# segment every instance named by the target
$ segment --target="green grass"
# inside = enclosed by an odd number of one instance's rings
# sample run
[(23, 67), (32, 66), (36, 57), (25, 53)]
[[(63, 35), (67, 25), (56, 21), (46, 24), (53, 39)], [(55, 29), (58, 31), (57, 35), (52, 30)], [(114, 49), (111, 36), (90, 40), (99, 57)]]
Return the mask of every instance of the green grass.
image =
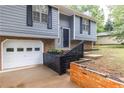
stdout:
[(120, 72), (123, 77), (124, 75), (124, 45), (105, 45), (101, 46), (97, 46), (97, 48), (100, 50), (98, 51), (94, 51), (94, 53), (101, 54), (103, 55), (103, 57), (100, 61), (102, 62), (103, 66), (107, 67), (107, 69), (111, 69), (117, 71), (119, 74)]
[(124, 45), (103, 45), (103, 47), (112, 48), (124, 48)]

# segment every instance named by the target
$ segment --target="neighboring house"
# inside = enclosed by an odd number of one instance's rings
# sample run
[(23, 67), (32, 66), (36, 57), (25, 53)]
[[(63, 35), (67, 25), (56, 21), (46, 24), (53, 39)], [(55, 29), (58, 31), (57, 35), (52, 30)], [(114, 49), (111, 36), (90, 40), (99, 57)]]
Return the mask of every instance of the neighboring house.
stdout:
[(38, 5), (1, 5), (0, 8), (0, 47), (1, 45), (0, 52), (0, 69), (2, 70), (19, 67), (26, 66), (41, 64), (43, 64), (43, 53), (48, 51), (48, 50), (53, 48), (68, 49), (70, 50), (75, 46), (82, 41), (84, 41), (85, 49), (93, 48), (92, 47), (92, 42), (96, 41), (96, 23), (94, 19), (93, 18), (71, 10), (63, 6)]
[(100, 32), (102, 33), (98, 33), (97, 36), (97, 44), (102, 44), (100, 45), (105, 44), (122, 44), (116, 40), (114, 36), (113, 38), (111, 35), (111, 32)]

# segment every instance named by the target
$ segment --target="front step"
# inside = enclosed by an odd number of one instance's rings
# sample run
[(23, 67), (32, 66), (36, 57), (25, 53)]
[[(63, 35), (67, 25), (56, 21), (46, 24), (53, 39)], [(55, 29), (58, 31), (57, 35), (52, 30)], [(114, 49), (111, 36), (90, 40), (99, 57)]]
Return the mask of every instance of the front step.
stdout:
[(81, 63), (91, 61), (93, 60), (85, 58), (80, 58), (80, 60), (74, 61), (73, 62), (77, 63)]
[(93, 61), (90, 59), (84, 58), (80, 58), (80, 60), (76, 61), (73, 62), (79, 63), (88, 62), (89, 61)]
[(90, 54), (90, 52), (86, 52), (85, 50), (84, 54)]
[(68, 74), (70, 74), (70, 69), (67, 69), (66, 72)]
[(86, 58), (95, 59), (101, 58), (103, 56), (99, 54), (88, 54), (83, 56)]
[(80, 60), (84, 61), (82, 62), (89, 61), (93, 61), (90, 59), (84, 58), (80, 58)]

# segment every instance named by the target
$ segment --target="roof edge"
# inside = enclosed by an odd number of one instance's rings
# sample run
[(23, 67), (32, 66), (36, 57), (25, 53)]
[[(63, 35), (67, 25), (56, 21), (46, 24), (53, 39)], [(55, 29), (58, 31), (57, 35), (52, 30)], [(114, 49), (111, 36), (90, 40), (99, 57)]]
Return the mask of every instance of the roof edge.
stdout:
[(63, 5), (50, 5), (52, 6), (59, 9), (61, 6), (64, 10), (64, 8), (69, 10), (75, 15), (88, 19), (93, 21), (96, 22), (95, 18), (81, 13), (70, 8)]

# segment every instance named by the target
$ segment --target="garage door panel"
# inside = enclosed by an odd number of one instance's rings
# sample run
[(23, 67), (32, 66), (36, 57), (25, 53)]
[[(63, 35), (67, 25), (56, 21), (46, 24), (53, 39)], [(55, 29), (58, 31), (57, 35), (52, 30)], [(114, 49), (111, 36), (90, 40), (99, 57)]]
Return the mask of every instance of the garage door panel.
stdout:
[(4, 69), (13, 68), (25, 66), (37, 64), (42, 64), (43, 62), (43, 53), (42, 49), (43, 47), (43, 43), (41, 41), (31, 40), (7, 40), (3, 45), (3, 67)]

